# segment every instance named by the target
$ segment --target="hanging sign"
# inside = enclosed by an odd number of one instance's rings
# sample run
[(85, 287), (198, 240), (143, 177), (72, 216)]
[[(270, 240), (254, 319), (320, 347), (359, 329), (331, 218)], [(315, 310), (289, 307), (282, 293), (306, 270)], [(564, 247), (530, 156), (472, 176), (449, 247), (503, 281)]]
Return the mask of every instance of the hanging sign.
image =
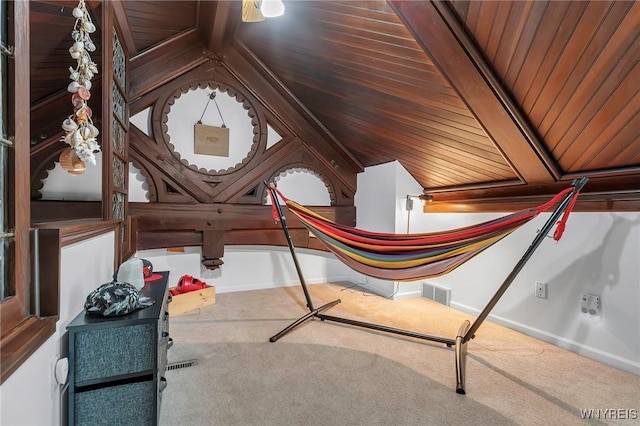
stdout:
[(197, 123), (196, 122), (194, 130), (194, 153), (199, 154), (212, 155), (225, 157), (229, 157), (229, 128), (224, 127), (210, 126)]

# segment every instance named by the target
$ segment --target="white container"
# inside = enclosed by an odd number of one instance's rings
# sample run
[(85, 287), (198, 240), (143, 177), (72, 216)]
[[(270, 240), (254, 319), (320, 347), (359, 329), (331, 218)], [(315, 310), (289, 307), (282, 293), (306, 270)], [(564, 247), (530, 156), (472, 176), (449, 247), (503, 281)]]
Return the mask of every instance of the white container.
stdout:
[(120, 265), (118, 269), (116, 278), (118, 282), (119, 281), (128, 283), (132, 285), (139, 291), (144, 287), (144, 281), (143, 264), (142, 259), (138, 258), (131, 258)]

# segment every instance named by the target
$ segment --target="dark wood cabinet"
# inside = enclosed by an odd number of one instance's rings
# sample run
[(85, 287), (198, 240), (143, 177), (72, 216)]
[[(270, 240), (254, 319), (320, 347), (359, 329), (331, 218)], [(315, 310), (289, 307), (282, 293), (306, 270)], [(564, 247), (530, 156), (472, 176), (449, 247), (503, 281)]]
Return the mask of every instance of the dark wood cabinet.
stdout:
[(120, 317), (108, 318), (90, 316), (82, 312), (67, 326), (69, 340), (69, 368), (68, 417), (70, 425), (158, 425), (162, 392), (167, 384), (164, 374), (167, 362), (167, 351), (172, 343), (169, 333), (168, 294), (168, 272), (160, 272), (162, 279), (146, 283), (140, 294), (149, 297), (155, 301), (154, 305)]

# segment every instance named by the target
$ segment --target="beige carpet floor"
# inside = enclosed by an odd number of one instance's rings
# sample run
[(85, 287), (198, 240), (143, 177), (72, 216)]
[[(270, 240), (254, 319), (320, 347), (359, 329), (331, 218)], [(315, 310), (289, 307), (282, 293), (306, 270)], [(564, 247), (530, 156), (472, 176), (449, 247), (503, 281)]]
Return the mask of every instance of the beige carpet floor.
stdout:
[[(195, 366), (167, 371), (168, 386), (163, 395), (161, 410), (162, 426), (240, 425), (503, 425), (640, 424), (640, 378), (487, 321), (468, 344), (466, 363), (466, 395), (455, 394), (454, 350), (441, 344), (315, 319), (307, 322), (275, 343), (269, 343), (268, 339), (306, 312), (304, 297), (299, 286), (276, 289), (218, 294), (214, 305), (171, 318), (170, 331), (175, 344), (169, 351), (169, 362), (196, 360)], [(425, 299), (391, 300), (338, 284), (317, 284), (308, 287), (316, 307), (338, 298), (343, 301), (325, 313), (453, 339), (462, 321), (473, 317)], [(593, 410), (591, 419), (583, 419), (583, 410)]]

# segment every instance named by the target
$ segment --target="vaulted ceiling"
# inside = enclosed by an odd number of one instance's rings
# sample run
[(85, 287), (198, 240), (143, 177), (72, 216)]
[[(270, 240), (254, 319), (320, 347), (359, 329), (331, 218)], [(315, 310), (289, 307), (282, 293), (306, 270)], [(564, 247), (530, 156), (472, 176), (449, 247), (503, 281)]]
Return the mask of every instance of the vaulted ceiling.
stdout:
[[(594, 201), (623, 202), (637, 210), (640, 202), (640, 42), (640, 2), (620, 1), (453, 1), (447, 2), (370, 0), (366, 1), (285, 1), (286, 15), (256, 23), (242, 23), (240, 1), (125, 1), (113, 3), (129, 56), (131, 113), (144, 107), (144, 97), (162, 85), (212, 59), (224, 63), (231, 73), (237, 72), (240, 63), (246, 64), (307, 119), (308, 125), (322, 131), (356, 169), (397, 160), (436, 200), (447, 201), (545, 195), (567, 185), (577, 176), (591, 177), (585, 191)], [(69, 11), (76, 1), (31, 1), (31, 55), (32, 153), (42, 153), (59, 139), (59, 117), (67, 102), (69, 32), (74, 23)], [(102, 2), (88, 1), (99, 23)], [(251, 75), (242, 75), (251, 89)]]

